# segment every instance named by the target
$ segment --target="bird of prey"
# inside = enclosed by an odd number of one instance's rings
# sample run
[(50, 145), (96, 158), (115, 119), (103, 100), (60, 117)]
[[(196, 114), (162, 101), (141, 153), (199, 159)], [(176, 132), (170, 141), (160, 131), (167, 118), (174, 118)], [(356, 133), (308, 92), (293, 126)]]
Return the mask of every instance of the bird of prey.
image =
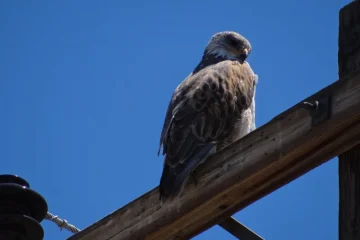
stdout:
[(159, 190), (162, 203), (168, 198), (179, 194), (192, 172), (212, 154), (242, 137), (255, 128), (255, 87), (257, 83), (257, 76), (252, 70), (249, 64), (245, 61), (252, 49), (249, 41), (237, 32), (225, 31), (213, 35), (207, 45), (200, 62), (187, 78), (180, 83), (175, 90), (169, 103), (160, 139), (159, 155), (162, 147), (165, 156)]

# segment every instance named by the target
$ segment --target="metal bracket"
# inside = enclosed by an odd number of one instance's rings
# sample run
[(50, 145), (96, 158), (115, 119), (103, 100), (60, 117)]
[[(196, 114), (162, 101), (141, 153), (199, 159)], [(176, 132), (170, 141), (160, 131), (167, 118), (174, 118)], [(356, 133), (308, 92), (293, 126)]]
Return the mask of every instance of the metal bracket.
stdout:
[(312, 102), (303, 102), (303, 103), (309, 111), (312, 118), (312, 126), (315, 126), (328, 119), (331, 117), (331, 100), (332, 100), (331, 96), (328, 96), (324, 97), (318, 101), (316, 100)]

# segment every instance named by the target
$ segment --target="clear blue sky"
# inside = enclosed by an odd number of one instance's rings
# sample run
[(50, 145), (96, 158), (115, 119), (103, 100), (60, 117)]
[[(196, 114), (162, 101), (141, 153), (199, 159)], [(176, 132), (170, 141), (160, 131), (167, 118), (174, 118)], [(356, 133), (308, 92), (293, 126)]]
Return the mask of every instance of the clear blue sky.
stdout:
[[(162, 169), (162, 157), (157, 157), (159, 137), (169, 99), (174, 89), (197, 64), (211, 35), (218, 31), (231, 30), (241, 33), (251, 41), (253, 50), (248, 60), (259, 77), (256, 102), (256, 125), (261, 126), (278, 114), (337, 79), (338, 10), (349, 2), (344, 0), (268, 1), (253, 0), (195, 1), (84, 1), (27, 1), (3, 0), (0, 5), (0, 145), (1, 173), (17, 174), (29, 181), (32, 187), (46, 198), (50, 211), (82, 229), (100, 219), (158, 185)], [(338, 208), (337, 159), (325, 164), (234, 215), (237, 219), (267, 239), (287, 240), (314, 239), (337, 239)], [(52, 223), (44, 221), (45, 240), (61, 240), (72, 235), (65, 230), (61, 231)], [(229, 234), (216, 226), (193, 239), (235, 239)]]

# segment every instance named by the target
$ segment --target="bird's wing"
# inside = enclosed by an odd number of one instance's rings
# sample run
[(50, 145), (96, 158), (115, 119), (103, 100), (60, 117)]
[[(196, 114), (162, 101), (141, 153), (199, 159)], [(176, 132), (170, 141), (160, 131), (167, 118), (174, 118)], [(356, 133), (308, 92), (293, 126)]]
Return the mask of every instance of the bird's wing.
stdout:
[(250, 107), (254, 94), (252, 81), (250, 79), (248, 65), (232, 61), (224, 61), (205, 68), (196, 73), (186, 78), (176, 89), (169, 104), (160, 140), (160, 149), (163, 144), (163, 154), (166, 154), (163, 172), (160, 183), (160, 189), (161, 195), (165, 196), (170, 195), (177, 191), (191, 172), (209, 155), (215, 151), (216, 144), (226, 132), (231, 132), (233, 127), (240, 117), (242, 112)]

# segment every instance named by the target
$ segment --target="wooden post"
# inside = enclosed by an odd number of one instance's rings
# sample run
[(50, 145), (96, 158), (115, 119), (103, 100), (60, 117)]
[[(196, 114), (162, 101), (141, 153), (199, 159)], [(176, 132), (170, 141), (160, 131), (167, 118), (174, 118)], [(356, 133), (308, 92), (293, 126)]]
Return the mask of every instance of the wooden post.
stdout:
[[(350, 150), (339, 155), (339, 236), (339, 240), (356, 240), (360, 239), (360, 144)], [(350, 78), (359, 73), (360, 69), (360, 1), (356, 1), (349, 4), (340, 10), (339, 19), (339, 37), (338, 41), (339, 47), (338, 57), (339, 73), (340, 79)]]

